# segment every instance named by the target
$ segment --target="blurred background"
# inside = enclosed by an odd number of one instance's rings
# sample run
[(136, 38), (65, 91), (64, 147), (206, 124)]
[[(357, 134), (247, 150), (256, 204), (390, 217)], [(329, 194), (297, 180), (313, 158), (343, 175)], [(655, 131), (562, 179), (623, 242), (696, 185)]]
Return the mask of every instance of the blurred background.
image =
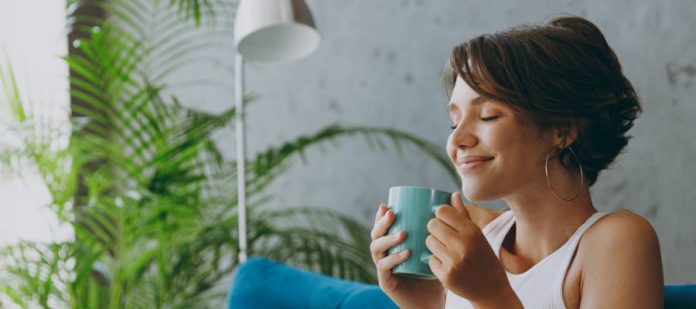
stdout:
[[(696, 191), (692, 189), (696, 176), (696, 129), (692, 120), (696, 115), (696, 4), (689, 0), (649, 1), (440, 1), (432, 3), (420, 0), (360, 1), (306, 1), (322, 39), (318, 50), (306, 58), (290, 63), (246, 63), (246, 93), (251, 95), (245, 115), (250, 178), (266, 179), (250, 185), (250, 207), (286, 217), (282, 211), (292, 209), (325, 210), (349, 227), (338, 235), (358, 253), (367, 240), (351, 234), (369, 230), (379, 203), (386, 202), (388, 187), (399, 185), (429, 186), (449, 191), (458, 190), (458, 182), (441, 162), (450, 128), (441, 76), (452, 47), (478, 34), (493, 32), (517, 25), (541, 23), (562, 13), (586, 17), (602, 30), (642, 100), (644, 111), (635, 124), (627, 149), (610, 169), (603, 172), (591, 190), (595, 206), (604, 213), (626, 208), (649, 219), (660, 237), (666, 284), (696, 283), (696, 270), (691, 267), (696, 256)], [(129, 239), (135, 244), (122, 256), (112, 252), (107, 258), (70, 255), (67, 264), (103, 260), (103, 264), (91, 264), (85, 276), (115, 278), (125, 271), (117, 261), (154, 243), (160, 244), (182, 228), (190, 235), (202, 235), (216, 225), (230, 233), (217, 241), (230, 244), (230, 250), (192, 258), (181, 254), (208, 237), (169, 241), (165, 248), (154, 244), (152, 256), (174, 255), (192, 263), (225, 257), (232, 262), (238, 253), (236, 229), (235, 132), (232, 118), (235, 96), (233, 27), (237, 1), (154, 0), (118, 1), (84, 10), (79, 1), (0, 0), (0, 69), (3, 74), (0, 110), (0, 145), (5, 151), (4, 168), (0, 168), (0, 246), (11, 247), (26, 243), (74, 244), (107, 225), (107, 238), (95, 242), (106, 252), (109, 245)], [(250, 211), (251, 254), (263, 254), (333, 275), (371, 282), (369, 255), (351, 255), (317, 240), (317, 248), (296, 249), (308, 253), (325, 248), (330, 261), (351, 261), (355, 272), (340, 272), (321, 258), (292, 259), (293, 253), (270, 250), (281, 238), (260, 242), (263, 235), (279, 235), (288, 231), (269, 223), (268, 234), (258, 230), (257, 213)], [(213, 142), (195, 149), (197, 157), (217, 157), (199, 164), (206, 171), (196, 175), (211, 180), (192, 192), (179, 181), (160, 185), (172, 190), (157, 191), (154, 179), (173, 179), (192, 166), (171, 167), (177, 155), (157, 157), (160, 150), (176, 143), (171, 132), (191, 131), (201, 124), (206, 134), (190, 136), (188, 141), (204, 138)], [(110, 232), (125, 230), (126, 222), (148, 216), (148, 194), (155, 194), (159, 202), (152, 208), (212, 206), (196, 222), (184, 221), (169, 226), (152, 223), (152, 218), (163, 218), (163, 210), (146, 221), (154, 226), (150, 239), (121, 238)], [(48, 161), (64, 149), (72, 149), (68, 136), (83, 136), (78, 132), (97, 133), (111, 144), (104, 153), (85, 155), (86, 147), (77, 152), (86, 159), (81, 171), (95, 171), (106, 162), (117, 162), (124, 170), (107, 172), (98, 179), (82, 179), (77, 172), (46, 173), (62, 170), (55, 165), (78, 166), (76, 159)], [(125, 209), (138, 215), (132, 217), (107, 211), (107, 224), (80, 229), (80, 206)], [(120, 136), (108, 139), (89, 122), (83, 129), (68, 117), (77, 104), (114, 121), (98, 126)], [(46, 143), (46, 135), (52, 143), (37, 162), (16, 160), (30, 148), (35, 159), (37, 140)], [(209, 282), (223, 291), (232, 269), (226, 266)], [(56, 278), (37, 276), (55, 283), (55, 289), (76, 284), (72, 275)], [(146, 119), (160, 119), (162, 129), (141, 138), (133, 138), (153, 123)], [(163, 261), (153, 257), (139, 269), (144, 273), (154, 272)], [(144, 105), (152, 102), (166, 106), (145, 118)], [(105, 86), (98, 73), (110, 78), (131, 74), (129, 78)], [(108, 32), (101, 19), (108, 20), (117, 39), (96, 37)], [(190, 196), (161, 204), (165, 197), (186, 191)], [(314, 226), (300, 217), (291, 224), (297, 228)], [(34, 248), (39, 253), (23, 255), (26, 263), (48, 251)], [(505, 204), (492, 200), (481, 205), (498, 209)], [(123, 182), (107, 182), (139, 169)], [(130, 149), (116, 159), (109, 154), (118, 149)], [(58, 190), (50, 181), (74, 185)], [(47, 297), (57, 304), (65, 302), (49, 292)], [(134, 94), (155, 92), (142, 101)], [(127, 68), (132, 59), (133, 71), (119, 69), (119, 64)], [(72, 117), (92, 114), (73, 110)], [(210, 218), (229, 218), (223, 225)], [(113, 90), (134, 88), (112, 96)], [(128, 160), (141, 155), (145, 158), (135, 163)], [(131, 127), (121, 134), (117, 127)], [(113, 198), (102, 203), (101, 195)], [(112, 111), (119, 108), (126, 117)], [(174, 264), (169, 274), (176, 276)]]

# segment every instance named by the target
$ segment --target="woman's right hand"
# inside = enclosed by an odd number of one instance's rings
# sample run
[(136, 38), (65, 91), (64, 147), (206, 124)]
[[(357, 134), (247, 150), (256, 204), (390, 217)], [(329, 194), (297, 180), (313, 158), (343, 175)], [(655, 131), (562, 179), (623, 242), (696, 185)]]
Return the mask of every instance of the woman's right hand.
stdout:
[(370, 245), (371, 256), (376, 267), (380, 288), (401, 308), (443, 308), (445, 299), (445, 290), (442, 284), (437, 280), (430, 280), (400, 277), (392, 274), (392, 268), (407, 260), (411, 253), (409, 249), (396, 254), (388, 255), (388, 249), (395, 246), (405, 240), (406, 235), (404, 230), (392, 235), (387, 235), (389, 227), (393, 224), (395, 217), (393, 211), (387, 209), (387, 204), (380, 204), (375, 219), (375, 223), (371, 232), (371, 237), (372, 241)]

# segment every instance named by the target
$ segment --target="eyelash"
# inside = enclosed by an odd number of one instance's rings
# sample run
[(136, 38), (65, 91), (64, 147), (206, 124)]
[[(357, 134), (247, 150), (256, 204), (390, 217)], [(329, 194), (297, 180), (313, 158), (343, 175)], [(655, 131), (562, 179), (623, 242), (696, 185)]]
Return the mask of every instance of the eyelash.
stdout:
[[(490, 117), (480, 118), (480, 120), (485, 121), (490, 121), (494, 120), (500, 116), (492, 116)], [(457, 125), (454, 125), (449, 128), (453, 130), (457, 128)]]

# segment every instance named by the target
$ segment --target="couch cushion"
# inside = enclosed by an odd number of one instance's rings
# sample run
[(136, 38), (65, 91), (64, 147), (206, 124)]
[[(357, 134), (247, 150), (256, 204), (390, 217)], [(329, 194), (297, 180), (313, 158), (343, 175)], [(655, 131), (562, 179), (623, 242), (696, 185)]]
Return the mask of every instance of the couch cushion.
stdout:
[(263, 258), (249, 258), (235, 270), (232, 284), (228, 301), (229, 308), (372, 308), (398, 308), (376, 285), (370, 285), (346, 280), (342, 280), (319, 274), (302, 270)]
[(669, 309), (684, 308), (696, 308), (696, 285), (667, 285), (664, 290), (665, 304), (665, 308)]

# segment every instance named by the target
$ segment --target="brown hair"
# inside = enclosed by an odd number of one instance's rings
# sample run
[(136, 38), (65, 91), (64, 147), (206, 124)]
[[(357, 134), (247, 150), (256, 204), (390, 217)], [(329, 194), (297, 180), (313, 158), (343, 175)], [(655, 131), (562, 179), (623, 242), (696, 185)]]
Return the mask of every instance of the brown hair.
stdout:
[[(573, 125), (577, 128), (577, 137), (571, 146), (578, 156), (589, 186), (594, 184), (600, 172), (608, 167), (626, 146), (630, 137), (626, 134), (641, 111), (639, 100), (632, 85), (623, 74), (620, 63), (601, 32), (592, 22), (579, 17), (558, 17), (540, 26), (520, 26), (504, 31), (478, 36), (454, 48), (450, 58), (451, 67), (445, 75), (445, 87), (450, 94), (457, 76), (461, 77), (469, 86), (483, 97), (506, 104), (541, 131), (552, 128), (566, 129)], [(568, 168), (567, 162), (569, 151), (566, 147), (558, 156), (563, 166)]]

